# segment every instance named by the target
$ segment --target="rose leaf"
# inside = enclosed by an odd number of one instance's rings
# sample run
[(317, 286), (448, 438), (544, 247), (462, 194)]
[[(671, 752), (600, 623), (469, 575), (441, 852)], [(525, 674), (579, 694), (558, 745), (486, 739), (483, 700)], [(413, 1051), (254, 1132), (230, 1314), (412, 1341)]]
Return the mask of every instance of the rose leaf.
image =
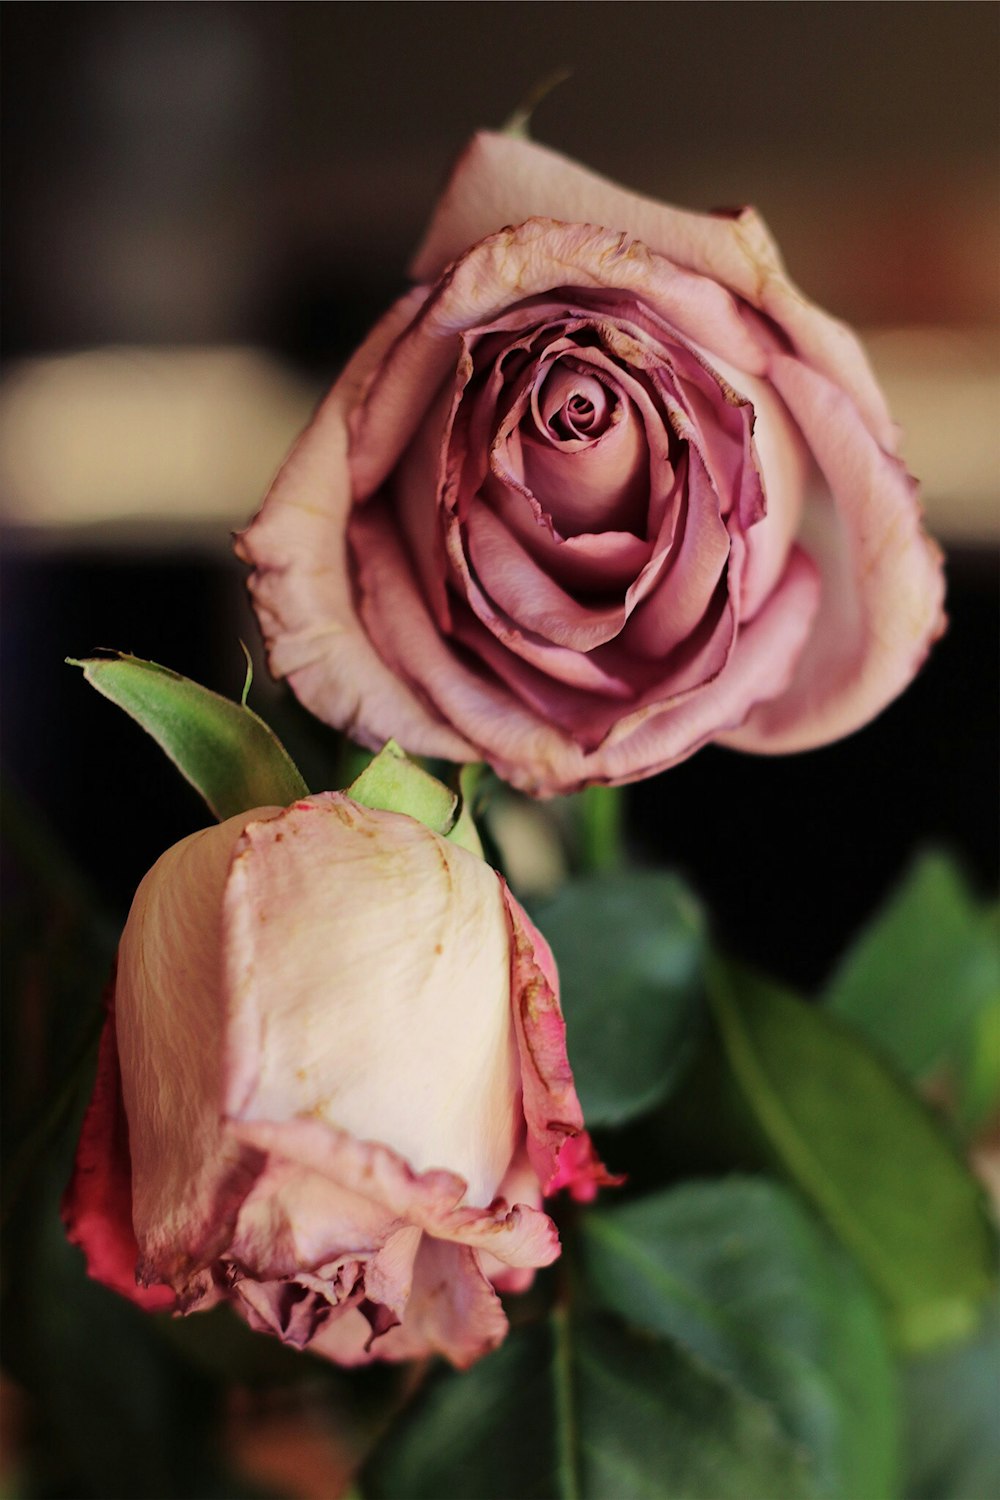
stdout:
[(787, 1189), (765, 1178), (733, 1177), (720, 1181), (693, 1182), (590, 1213), (582, 1220), (579, 1247), (588, 1290), (596, 1302), (650, 1333), (672, 1338), (714, 1372), (772, 1406), (780, 1428), (810, 1455), (820, 1490), (832, 1500), (845, 1496), (891, 1496), (897, 1492), (895, 1374), (881, 1310), (861, 1271)]
[(716, 961), (709, 968), (708, 995), (725, 1060), (767, 1155), (816, 1207), (840, 1241), (854, 1254), (891, 1311), (894, 1332), (901, 1346), (916, 1350), (968, 1333), (995, 1280), (996, 1242), (980, 1187), (929, 1110), (861, 1038), (818, 1006), (808, 1006), (772, 983)]
[(844, 958), (826, 989), (825, 1001), (830, 1010), (861, 1031), (914, 1082), (942, 1074), (959, 1121), (970, 1130), (993, 1112), (1000, 1103), (1000, 1047), (996, 1040), (1000, 1011), (1000, 948), (997, 941), (997, 908), (974, 899), (955, 863), (938, 850), (924, 853)]
[(633, 871), (585, 877), (567, 884), (553, 898), (532, 904), (532, 915), (552, 947), (559, 970), (571, 1065), (588, 1125), (619, 1125), (660, 1103), (679, 1080), (691, 1056), (700, 1021), (706, 925), (699, 902), (677, 877), (665, 873)]
[(451, 1372), (431, 1382), (376, 1453), (361, 1478), (365, 1500), (441, 1500), (441, 1496), (460, 1496), (465, 1500), (621, 1500), (702, 1500), (747, 1500), (748, 1496), (781, 1496), (783, 1500), (819, 1500), (803, 1454), (784, 1436), (768, 1407), (706, 1367), (673, 1340), (635, 1333), (612, 1316), (557, 1311), (546, 1323), (515, 1329), (499, 1349), (464, 1373)]

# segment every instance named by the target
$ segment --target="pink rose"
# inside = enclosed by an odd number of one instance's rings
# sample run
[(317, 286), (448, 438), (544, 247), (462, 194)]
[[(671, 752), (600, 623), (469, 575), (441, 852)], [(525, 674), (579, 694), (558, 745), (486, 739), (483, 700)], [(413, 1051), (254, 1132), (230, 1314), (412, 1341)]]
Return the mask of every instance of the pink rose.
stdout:
[(786, 278), (777, 250), (755, 212), (702, 216), (631, 195), (539, 145), (483, 133), (461, 157), (411, 269), (419, 284), (390, 310), (353, 358), (279, 474), (261, 512), (239, 541), (274, 669), (320, 717), (375, 747), (392, 734), (411, 752), (488, 761), (512, 783), (541, 795), (639, 778), (676, 763), (710, 740), (758, 753), (803, 750), (845, 735), (869, 720), (910, 681), (943, 624), (939, 552), (923, 533), (914, 482), (896, 455), (896, 431), (860, 346), (850, 331), (808, 302)]
[(585, 1133), (567, 1059), (552, 954), (491, 868), (409, 817), (362, 807), (340, 793), (241, 814), (178, 843), (156, 863), (137, 892), (120, 947), (113, 1000), (64, 1212), (70, 1236), (85, 1251), (91, 1275), (147, 1307), (190, 1312), (226, 1299), (251, 1326), (346, 1364), (440, 1352), (462, 1366), (502, 1340), (507, 1324), (496, 1290), (519, 1290), (560, 1253), (556, 1228), (540, 1208), (542, 1194), (564, 1186), (587, 1199), (606, 1178)]

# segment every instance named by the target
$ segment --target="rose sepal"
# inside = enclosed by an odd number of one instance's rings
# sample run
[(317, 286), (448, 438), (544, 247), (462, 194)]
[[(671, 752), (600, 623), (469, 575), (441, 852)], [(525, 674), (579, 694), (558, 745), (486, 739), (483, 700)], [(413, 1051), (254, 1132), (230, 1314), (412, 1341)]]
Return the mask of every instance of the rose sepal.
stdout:
[(294, 761), (268, 725), (243, 703), (238, 704), (164, 666), (120, 651), (104, 657), (65, 660), (81, 668), (89, 684), (132, 717), (156, 742), (220, 821), (260, 805), (287, 805), (310, 792)]

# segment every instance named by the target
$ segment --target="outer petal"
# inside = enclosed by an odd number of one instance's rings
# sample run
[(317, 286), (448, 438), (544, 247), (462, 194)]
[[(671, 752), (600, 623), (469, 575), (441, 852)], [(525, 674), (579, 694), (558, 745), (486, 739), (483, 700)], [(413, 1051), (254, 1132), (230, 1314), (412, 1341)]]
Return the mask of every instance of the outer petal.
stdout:
[[(300, 1178), (292, 1195), (281, 1191), (273, 1212), (286, 1216), (296, 1231), (315, 1214), (309, 1193), (321, 1194), (325, 1207), (322, 1230), (327, 1242), (320, 1248), (312, 1236), (305, 1242), (314, 1247), (316, 1262), (356, 1253), (364, 1257), (381, 1248), (391, 1232), (403, 1224), (415, 1225), (434, 1238), (449, 1239), (489, 1253), (514, 1267), (547, 1265), (558, 1256), (559, 1241), (551, 1221), (535, 1208), (498, 1199), (484, 1208), (465, 1207), (466, 1183), (447, 1171), (415, 1172), (398, 1153), (377, 1141), (361, 1141), (318, 1120), (297, 1119), (281, 1124), (252, 1121), (231, 1121), (234, 1137), (307, 1170), (305, 1185)], [(268, 1275), (282, 1274), (280, 1266), (268, 1271)]]
[(128, 1125), (122, 1097), (113, 1007), (109, 1009), (101, 1037), (94, 1090), (85, 1115), (75, 1157), (73, 1173), (62, 1202), (62, 1215), (70, 1241), (83, 1249), (89, 1275), (150, 1311), (172, 1308), (177, 1300), (171, 1287), (160, 1285), (146, 1287), (138, 1284), (136, 1272), (139, 1253), (132, 1222), (131, 1167), (129, 1153)]
[(504, 891), (512, 936), (512, 996), (520, 1053), (528, 1157), (547, 1194), (567, 1186), (574, 1197), (584, 1201), (594, 1198), (599, 1185), (613, 1185), (624, 1180), (609, 1175), (594, 1151), (585, 1129), (566, 1051), (566, 1028), (559, 1005), (557, 972), (549, 946), (505, 886)]
[(221, 1060), (225, 1028), (219, 973), (219, 910), (233, 850), (248, 821), (274, 816), (278, 809), (266, 808), (245, 813), (181, 841), (160, 858), (138, 888), (120, 946), (116, 992), (116, 1027), (131, 1148), (133, 1221), (141, 1255), (141, 1279), (168, 1282), (186, 1302), (203, 1294), (195, 1279), (229, 1241), (239, 1206), (263, 1164), (258, 1153), (226, 1138), (219, 1122), (222, 1091)]
[[(415, 280), (430, 281), (470, 246), (505, 226), (539, 216), (595, 224), (627, 232), (676, 264), (720, 282), (780, 324), (801, 356), (848, 392), (877, 441), (893, 452), (897, 433), (860, 344), (850, 330), (808, 301), (787, 278), (777, 249), (761, 219), (750, 209), (734, 217), (682, 211), (622, 189), (546, 147), (503, 135), (483, 132), (475, 136), (456, 165), (424, 239), (410, 266)], [(726, 350), (700, 338), (716, 355), (725, 356)]]
[(464, 1247), (424, 1237), (416, 1257), (411, 1297), (402, 1323), (373, 1338), (371, 1327), (358, 1309), (350, 1309), (324, 1327), (310, 1345), (312, 1351), (344, 1364), (362, 1364), (375, 1358), (401, 1360), (441, 1354), (463, 1369), (498, 1345), (505, 1337), (508, 1325), (500, 1301), (480, 1266), (476, 1253)]
[[(341, 726), (375, 749), (394, 736), (414, 751), (459, 760), (474, 759), (474, 752), (457, 732), (426, 711), (419, 697), (387, 667), (370, 643), (353, 609), (344, 531), (352, 497), (348, 460), (347, 418), (391, 344), (409, 324), (427, 294), (420, 289), (397, 303), (375, 328), (342, 374), (279, 472), (257, 517), (237, 540), (237, 554), (256, 569), (248, 584), (268, 648), (270, 668), (276, 676), (287, 677), (296, 695), (324, 720)], [(423, 396), (430, 395), (418, 379)]]
[(361, 1139), (374, 1133), (420, 1171), (443, 1168), (467, 1182), (471, 1204), (491, 1202), (516, 1145), (517, 1060), (509, 1008), (509, 947), (499, 883), (489, 866), (406, 816), (363, 808), (340, 793), (328, 793), (299, 802), (271, 821), (249, 824), (236, 851), (226, 889), (222, 937), (228, 1005), (226, 1111), (241, 1120), (282, 1124), (311, 1116)]
[(866, 431), (849, 399), (827, 380), (788, 356), (774, 356), (771, 378), (811, 448), (833, 497), (815, 496), (806, 517), (802, 540), (823, 574), (819, 613), (786, 692), (757, 707), (743, 726), (720, 739), (735, 748), (772, 753), (807, 749), (848, 734), (871, 719), (909, 683), (944, 626), (943, 603), (944, 581), (939, 550), (923, 531), (915, 483), (899, 461), (887, 455)]
[(725, 729), (743, 724), (756, 705), (769, 699), (789, 681), (808, 635), (818, 604), (820, 586), (817, 570), (802, 550), (793, 549), (783, 580), (751, 623), (741, 630), (728, 665), (708, 687), (675, 706), (659, 711), (651, 704), (640, 721), (618, 739), (614, 731), (588, 764), (588, 780), (619, 784), (669, 768), (712, 741), (728, 742)]

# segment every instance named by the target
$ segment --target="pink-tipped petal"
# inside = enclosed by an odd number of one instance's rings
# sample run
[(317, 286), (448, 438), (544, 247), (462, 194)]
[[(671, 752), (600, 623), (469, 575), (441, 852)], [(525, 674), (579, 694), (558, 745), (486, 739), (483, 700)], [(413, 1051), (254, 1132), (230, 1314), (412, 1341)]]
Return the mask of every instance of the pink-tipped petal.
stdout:
[(557, 973), (549, 946), (505, 886), (504, 893), (512, 936), (512, 1000), (520, 1052), (524, 1110), (527, 1127), (527, 1154), (546, 1194), (566, 1186), (576, 1199), (591, 1200), (599, 1185), (613, 1185), (623, 1179), (610, 1176), (594, 1152), (586, 1132), (566, 1050), (566, 1029), (559, 1003)]
[(72, 1176), (60, 1207), (69, 1240), (83, 1251), (90, 1276), (150, 1311), (172, 1309), (177, 1301), (173, 1289), (164, 1285), (141, 1286), (136, 1275), (139, 1252), (132, 1222), (132, 1202), (128, 1126), (121, 1095), (121, 1083), (112, 1007), (106, 1018), (100, 1040), (96, 1081), (82, 1126)]
[(483, 1271), (477, 1253), (464, 1246), (424, 1237), (417, 1256), (412, 1292), (404, 1320), (377, 1339), (372, 1351), (381, 1358), (395, 1360), (419, 1358), (440, 1353), (459, 1368), (466, 1368), (499, 1345), (507, 1334), (508, 1323), (496, 1292)]

